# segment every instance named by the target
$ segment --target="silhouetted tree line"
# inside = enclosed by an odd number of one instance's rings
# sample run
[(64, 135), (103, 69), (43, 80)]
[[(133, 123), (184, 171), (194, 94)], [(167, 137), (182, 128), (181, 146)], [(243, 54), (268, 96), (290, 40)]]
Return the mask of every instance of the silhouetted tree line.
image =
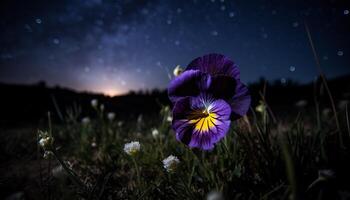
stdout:
[[(161, 90), (157, 89), (142, 91), (132, 91), (124, 95), (112, 97), (105, 96), (101, 94), (96, 94), (85, 92), (77, 92), (73, 90), (59, 87), (47, 87), (45, 82), (41, 81), (33, 85), (0, 84), (0, 90), (1, 94), (0, 103), (0, 126), (12, 126), (18, 123), (37, 123), (38, 121), (47, 117), (47, 111), (51, 112), (54, 120), (59, 121), (60, 117), (59, 113), (64, 116), (67, 110), (81, 110), (80, 116), (93, 116), (95, 113), (90, 105), (91, 99), (96, 99), (104, 105), (106, 111), (116, 112), (116, 116), (122, 117), (125, 120), (129, 118), (134, 118), (141, 114), (152, 115), (156, 115), (159, 111), (162, 105), (170, 105), (166, 90)], [(324, 88), (320, 80), (316, 80), (312, 83), (302, 85), (288, 79), (284, 84), (279, 81), (267, 81), (262, 78), (257, 82), (248, 85), (252, 96), (252, 107), (255, 107), (264, 96), (269, 105), (274, 111), (284, 113), (295, 111), (296, 102), (303, 100), (311, 104), (316, 100), (322, 102), (324, 106), (329, 104)], [(335, 100), (349, 99), (350, 95), (350, 75), (327, 81)]]

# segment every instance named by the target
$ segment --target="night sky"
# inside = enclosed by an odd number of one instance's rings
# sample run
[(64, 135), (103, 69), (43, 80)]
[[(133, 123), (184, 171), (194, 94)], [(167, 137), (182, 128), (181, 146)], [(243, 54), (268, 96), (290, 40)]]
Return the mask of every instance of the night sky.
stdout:
[(330, 78), (350, 73), (350, 4), (345, 1), (294, 1), (242, 0), (238, 1), (228, 0), (160, 0), (156, 1), (128, 0), (36, 0), (2, 0), (0, 4), (0, 82), (29, 84), (44, 80), (50, 86), (58, 85), (86, 91), (100, 92), (110, 95), (121, 94), (133, 90), (160, 88), (166, 88), (173, 69), (177, 65), (186, 66), (192, 59), (205, 54), (215, 52), (227, 55), (239, 65), (243, 82), (253, 82), (262, 77), (272, 80), (284, 81), (290, 79), (304, 83), (312, 81), (317, 74), (314, 60), (304, 27), (304, 22), (308, 23), (325, 74)]

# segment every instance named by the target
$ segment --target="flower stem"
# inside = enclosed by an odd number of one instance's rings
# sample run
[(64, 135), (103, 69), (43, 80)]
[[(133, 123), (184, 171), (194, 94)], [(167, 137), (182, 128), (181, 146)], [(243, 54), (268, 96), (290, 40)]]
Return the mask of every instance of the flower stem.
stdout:
[(133, 156), (132, 158), (134, 165), (136, 173), (137, 179), (137, 185), (140, 186), (141, 182), (140, 172), (138, 166), (138, 165), (135, 158)]
[(53, 147), (52, 152), (53, 154), (57, 160), (64, 169), (67, 172), (69, 176), (73, 181), (74, 182), (79, 186), (85, 191), (87, 191), (87, 189), (85, 185), (78, 177), (76, 173), (69, 168), (66, 164), (60, 157), (57, 153), (57, 152)]

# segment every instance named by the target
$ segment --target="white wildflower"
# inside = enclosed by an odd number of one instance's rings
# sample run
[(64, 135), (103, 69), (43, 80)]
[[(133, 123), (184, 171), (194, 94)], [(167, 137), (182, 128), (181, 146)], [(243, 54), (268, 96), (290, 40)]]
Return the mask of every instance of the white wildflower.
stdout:
[(39, 141), (39, 145), (42, 147), (44, 147), (47, 143), (47, 142), (46, 138), (41, 138)]
[(92, 99), (91, 102), (91, 106), (95, 108), (98, 106), (98, 100), (96, 99)]
[(122, 121), (118, 121), (117, 126), (119, 127), (123, 126), (124, 122)]
[(143, 123), (143, 118), (142, 114), (140, 114), (137, 119), (137, 124), (139, 125)]
[(90, 118), (88, 117), (84, 117), (82, 120), (82, 124), (86, 125), (90, 123)]
[(111, 112), (110, 111), (107, 115), (108, 120), (113, 121), (115, 118), (115, 113)]
[(128, 154), (129, 155), (133, 156), (137, 154), (140, 150), (141, 147), (139, 142), (137, 141), (133, 141), (129, 143), (126, 143), (124, 146), (124, 152)]
[(163, 165), (167, 172), (171, 172), (175, 171), (175, 170), (177, 166), (180, 162), (178, 158), (175, 156), (171, 155), (169, 156), (165, 159), (162, 161)]
[(95, 148), (97, 146), (96, 142), (92, 142), (91, 145), (92, 148)]
[(53, 138), (49, 136), (45, 137), (44, 137), (39, 140), (39, 145), (44, 149), (49, 149), (53, 142)]
[(182, 69), (180, 65), (178, 65), (174, 68), (173, 73), (175, 77), (178, 76), (184, 71), (183, 68)]
[(166, 120), (169, 122), (172, 122), (173, 119), (171, 115), (169, 115)]
[(169, 106), (165, 106), (164, 109), (165, 112), (171, 111), (170, 110)]
[(210, 200), (224, 200), (224, 198), (221, 192), (213, 191), (211, 191), (211, 192), (207, 194), (207, 198), (205, 199)]
[(104, 104), (101, 104), (100, 106), (100, 110), (103, 111), (104, 111), (105, 107)]
[(256, 106), (255, 110), (258, 112), (263, 113), (265, 111), (266, 107), (264, 103), (260, 101), (260, 104), (257, 106)]
[(158, 129), (154, 128), (152, 131), (152, 135), (155, 139), (156, 138), (159, 136), (159, 132)]

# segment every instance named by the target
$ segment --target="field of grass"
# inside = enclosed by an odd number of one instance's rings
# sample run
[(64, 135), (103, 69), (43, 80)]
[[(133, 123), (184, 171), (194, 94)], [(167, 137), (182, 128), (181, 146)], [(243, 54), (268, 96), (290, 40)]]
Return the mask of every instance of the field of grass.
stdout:
[[(1, 145), (5, 156), (15, 156), (18, 151), (37, 152), (29, 155), (27, 161), (21, 163), (31, 168), (25, 172), (31, 174), (33, 180), (30, 197), (26, 192), (27, 199), (216, 199), (251, 199), (346, 199), (350, 197), (349, 171), (350, 167), (349, 118), (346, 107), (337, 112), (340, 129), (336, 125), (334, 113), (322, 110), (318, 104), (307, 107), (300, 108), (297, 115), (282, 119), (275, 116), (266, 104), (262, 103), (257, 109), (251, 109), (248, 116), (233, 123), (227, 136), (214, 147), (213, 151), (204, 151), (189, 148), (176, 140), (171, 125), (171, 109), (165, 105), (158, 116), (139, 116), (137, 120), (123, 121), (122, 116), (113, 116), (100, 105), (95, 106), (96, 117), (82, 119), (78, 111), (68, 111), (64, 123), (54, 125), (48, 120), (47, 127), (39, 131), (30, 130), (31, 134), (23, 141), (11, 139), (14, 143)], [(140, 144), (140, 150), (130, 155), (124, 151), (124, 144), (137, 140)], [(165, 169), (162, 161), (170, 155), (176, 156), (179, 160), (169, 171)], [(42, 146), (38, 142), (43, 138), (54, 138)], [(2, 189), (8, 180), (5, 176), (2, 181)]]

